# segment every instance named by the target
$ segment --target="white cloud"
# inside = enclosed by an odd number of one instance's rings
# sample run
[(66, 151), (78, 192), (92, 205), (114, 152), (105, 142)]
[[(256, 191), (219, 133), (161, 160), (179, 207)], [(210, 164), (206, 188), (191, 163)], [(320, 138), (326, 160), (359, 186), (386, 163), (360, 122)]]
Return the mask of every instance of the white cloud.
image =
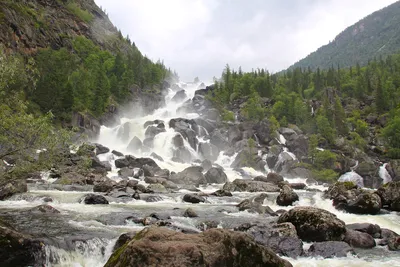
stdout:
[(213, 76), (219, 76), (226, 62), (235, 68), (241, 66), (245, 70), (260, 67), (265, 67), (272, 71), (278, 71), (287, 67), (327, 43), (343, 30), (369, 14), (396, 1), (394, 0), (305, 0), (301, 1), (285, 0), (254, 0), (248, 1), (232, 0), (95, 0), (97, 4), (104, 7), (117, 27), (121, 29), (124, 34), (128, 34), (143, 53), (153, 59), (163, 59), (166, 65), (174, 69), (186, 80), (191, 80), (196, 76), (205, 79), (209, 79)]

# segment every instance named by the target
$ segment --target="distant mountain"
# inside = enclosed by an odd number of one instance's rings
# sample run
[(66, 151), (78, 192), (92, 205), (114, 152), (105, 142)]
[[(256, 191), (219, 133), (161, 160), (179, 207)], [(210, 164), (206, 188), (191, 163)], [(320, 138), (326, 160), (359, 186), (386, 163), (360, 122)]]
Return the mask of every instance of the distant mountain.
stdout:
[(383, 56), (383, 57), (400, 51), (400, 0), (390, 6), (375, 12), (349, 27), (337, 36), (333, 41), (314, 52), (305, 58), (292, 65), (289, 69), (300, 67), (305, 68), (309, 67), (314, 70), (317, 68), (326, 69), (332, 66), (348, 67), (358, 64), (363, 65), (367, 64), (369, 60)]

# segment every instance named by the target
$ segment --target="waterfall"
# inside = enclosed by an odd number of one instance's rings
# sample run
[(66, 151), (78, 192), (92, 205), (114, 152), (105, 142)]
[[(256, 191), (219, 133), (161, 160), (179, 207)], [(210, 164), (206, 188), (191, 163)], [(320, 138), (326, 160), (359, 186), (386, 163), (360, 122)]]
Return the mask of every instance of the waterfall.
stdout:
[(381, 167), (380, 165), (379, 172), (380, 179), (381, 177), (383, 180), (383, 184), (386, 184), (392, 181), (392, 177), (391, 176), (387, 170), (386, 168), (387, 164), (388, 163), (384, 163)]

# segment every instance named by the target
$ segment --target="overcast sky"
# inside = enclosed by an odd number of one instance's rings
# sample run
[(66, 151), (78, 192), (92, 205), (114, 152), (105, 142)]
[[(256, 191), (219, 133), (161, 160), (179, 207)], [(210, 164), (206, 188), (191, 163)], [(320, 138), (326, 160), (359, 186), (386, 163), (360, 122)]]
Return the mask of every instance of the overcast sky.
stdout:
[(259, 67), (275, 72), (286, 68), (330, 41), (338, 34), (346, 28), (371, 13), (397, 1), (394, 0), (95, 0), (97, 4), (105, 9), (113, 23), (138, 46), (141, 51), (153, 60), (162, 59), (167, 66), (177, 71), (183, 81), (191, 81), (197, 76), (204, 80), (209, 80), (214, 76), (219, 77), (226, 63), (235, 68), (242, 66), (243, 71)]

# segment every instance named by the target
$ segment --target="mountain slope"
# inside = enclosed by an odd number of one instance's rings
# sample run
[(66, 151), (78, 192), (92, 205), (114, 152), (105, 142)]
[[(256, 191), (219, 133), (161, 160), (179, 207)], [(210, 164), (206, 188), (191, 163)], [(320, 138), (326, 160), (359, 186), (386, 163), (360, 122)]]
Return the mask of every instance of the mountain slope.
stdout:
[(386, 56), (400, 51), (400, 1), (393, 4), (366, 17), (355, 24), (349, 27), (337, 36), (334, 40), (293, 65), (289, 69), (298, 68), (296, 67), (306, 68), (310, 67), (313, 71), (317, 68), (327, 69), (332, 66), (349, 67), (357, 64), (364, 65), (370, 60), (375, 57)]

